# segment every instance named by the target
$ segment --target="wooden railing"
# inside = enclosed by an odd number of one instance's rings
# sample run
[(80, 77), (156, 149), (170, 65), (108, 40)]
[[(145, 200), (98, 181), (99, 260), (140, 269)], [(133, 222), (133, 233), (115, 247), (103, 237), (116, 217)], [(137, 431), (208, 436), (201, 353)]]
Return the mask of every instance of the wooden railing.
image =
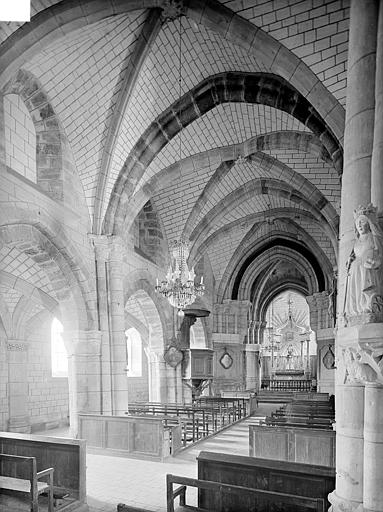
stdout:
[(200, 440), (218, 431), (234, 422), (243, 418), (250, 414), (256, 406), (256, 398), (252, 397), (251, 401), (246, 398), (201, 397), (192, 404), (165, 404), (149, 402), (135, 402), (129, 404), (129, 415), (151, 417), (156, 418), (160, 417), (166, 427), (172, 426), (175, 421), (180, 423), (182, 430), (182, 443), (183, 447)]
[(307, 380), (305, 379), (299, 380), (291, 379), (293, 380), (277, 379), (262, 379), (261, 389), (269, 390), (274, 391), (308, 391), (312, 390), (312, 379)]

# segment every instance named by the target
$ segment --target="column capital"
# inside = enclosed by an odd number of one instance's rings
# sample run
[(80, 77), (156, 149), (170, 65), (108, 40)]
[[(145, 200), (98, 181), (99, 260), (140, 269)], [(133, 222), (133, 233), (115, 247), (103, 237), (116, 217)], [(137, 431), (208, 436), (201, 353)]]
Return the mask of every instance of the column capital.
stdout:
[(337, 339), (337, 376), (341, 384), (352, 383), (364, 384), (368, 382), (374, 383), (383, 384), (383, 328), (382, 324), (370, 324), (351, 328), (339, 328)]
[(105, 235), (87, 234), (90, 242), (94, 248), (97, 260), (102, 260), (106, 261), (112, 258), (116, 260), (116, 256), (121, 256), (121, 260), (124, 250), (124, 242), (121, 236), (113, 235)]
[(6, 349), (7, 351), (20, 352), (26, 352), (28, 349), (28, 343), (25, 342), (21, 340), (9, 339), (6, 342)]

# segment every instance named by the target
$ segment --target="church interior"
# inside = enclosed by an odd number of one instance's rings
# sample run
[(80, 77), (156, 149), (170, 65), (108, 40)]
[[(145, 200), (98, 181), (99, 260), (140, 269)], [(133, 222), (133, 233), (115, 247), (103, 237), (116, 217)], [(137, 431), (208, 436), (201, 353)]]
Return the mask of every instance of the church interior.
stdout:
[[(5, 511), (119, 512), (191, 510), (185, 502), (185, 488), (194, 488), (194, 510), (253, 512), (383, 512), (383, 0), (31, 0), (31, 22), (0, 21), (0, 509)], [(90, 499), (91, 490), (125, 486), (119, 475), (137, 470), (143, 478), (118, 500), (118, 492), (103, 502)], [(143, 499), (151, 493), (149, 480), (154, 462), (152, 482), (160, 475), (161, 498), (156, 507)], [(187, 453), (192, 454), (189, 472), (175, 477)], [(218, 438), (233, 444), (233, 452), (219, 449)], [(137, 491), (144, 501), (132, 499)]]

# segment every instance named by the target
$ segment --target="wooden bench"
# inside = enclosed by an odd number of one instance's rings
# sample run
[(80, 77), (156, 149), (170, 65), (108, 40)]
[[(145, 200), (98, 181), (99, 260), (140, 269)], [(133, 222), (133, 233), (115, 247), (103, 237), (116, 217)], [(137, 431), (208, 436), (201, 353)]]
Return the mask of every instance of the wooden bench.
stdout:
[[(44, 492), (48, 492), (48, 512), (54, 512), (53, 493), (53, 475), (54, 469), (50, 468), (37, 472), (37, 465), (35, 457), (27, 457), (15, 455), (0, 454), (0, 489), (26, 494), (30, 495), (31, 512), (38, 512), (39, 508), (38, 503), (38, 496)], [(48, 478), (48, 482), (40, 481), (44, 477)]]
[[(232, 496), (249, 496), (251, 500), (262, 500), (262, 504), (273, 504), (304, 507), (306, 511), (325, 512), (326, 508), (326, 501), (322, 498), (316, 498), (294, 495), (286, 493), (256, 489), (238, 485), (231, 485), (213, 481), (202, 480), (169, 474), (166, 475), (167, 487), (167, 512), (175, 512), (174, 503), (178, 496), (180, 506), (176, 511), (191, 510), (198, 512), (207, 512), (212, 509), (197, 507), (186, 504), (186, 491), (187, 487), (194, 487), (217, 493), (216, 510), (223, 510), (222, 500), (225, 501), (224, 495)], [(173, 489), (173, 484), (180, 484), (180, 487)]]
[[(335, 487), (335, 468), (309, 464), (227, 454), (201, 451), (197, 458), (198, 464), (198, 480), (210, 481), (231, 486), (242, 486), (250, 491), (244, 491), (233, 496), (228, 493), (220, 493), (219, 490), (199, 489), (198, 496), (198, 507), (217, 512), (248, 512), (252, 511), (265, 512), (271, 509), (275, 512), (305, 512), (313, 509), (313, 502), (304, 504), (298, 502), (300, 498), (321, 499), (325, 502), (325, 510), (329, 508), (328, 495)], [(272, 503), (265, 495), (254, 494), (252, 490), (275, 492), (293, 496), (292, 501), (284, 503), (274, 496)]]
[[(126, 414), (132, 416), (139, 416), (169, 418), (172, 422), (177, 416), (182, 422), (182, 433), (184, 447), (188, 444), (193, 443), (218, 431), (230, 424), (246, 416), (250, 407), (246, 400), (241, 398), (204, 397), (197, 400), (192, 404), (164, 404), (153, 402), (134, 402), (129, 404), (129, 410)], [(251, 407), (255, 408), (256, 399), (252, 397), (252, 403)]]
[(300, 428), (285, 426), (271, 426), (249, 425), (249, 455), (252, 457), (286, 461), (330, 467), (335, 467), (335, 432), (331, 430), (308, 428)]
[[(73, 512), (88, 512), (89, 508), (86, 502), (86, 441), (81, 439), (58, 438), (39, 435), (4, 432), (0, 432), (0, 453), (8, 455), (22, 455), (26, 457), (34, 457), (36, 461), (37, 472), (41, 471), (48, 467), (54, 467), (53, 480), (53, 501), (55, 506), (59, 507), (61, 500), (65, 500), (62, 504), (63, 509)], [(0, 470), (0, 474), (15, 476), (10, 473), (5, 473)], [(6, 498), (5, 494), (9, 492), (4, 490), (4, 500)], [(44, 497), (45, 491), (40, 494), (39, 501), (42, 494)], [(16, 475), (26, 478), (22, 474)], [(13, 509), (4, 509), (5, 512)], [(8, 498), (13, 500), (13, 495)], [(0, 504), (0, 511), (3, 511)]]

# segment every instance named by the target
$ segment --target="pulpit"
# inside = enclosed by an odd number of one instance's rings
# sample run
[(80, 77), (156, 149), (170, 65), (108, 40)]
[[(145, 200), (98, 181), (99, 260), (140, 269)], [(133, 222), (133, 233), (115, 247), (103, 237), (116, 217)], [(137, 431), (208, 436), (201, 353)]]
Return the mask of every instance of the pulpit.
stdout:
[(183, 370), (183, 378), (184, 384), (191, 388), (192, 392), (192, 398), (197, 398), (210, 383), (213, 378), (213, 358), (214, 350), (206, 348), (192, 348), (184, 352), (185, 356)]

